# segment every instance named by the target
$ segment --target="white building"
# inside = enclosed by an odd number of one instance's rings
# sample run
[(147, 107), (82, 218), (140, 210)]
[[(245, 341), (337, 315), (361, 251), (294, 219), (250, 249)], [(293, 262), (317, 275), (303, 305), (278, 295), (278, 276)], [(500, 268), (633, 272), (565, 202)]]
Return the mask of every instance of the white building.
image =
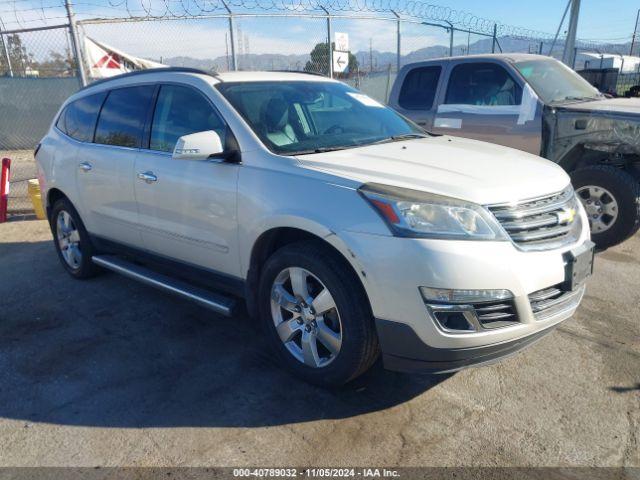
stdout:
[(577, 52), (575, 65), (576, 70), (589, 69), (606, 69), (613, 68), (618, 69), (622, 73), (635, 73), (640, 71), (640, 57), (634, 56), (592, 52)]

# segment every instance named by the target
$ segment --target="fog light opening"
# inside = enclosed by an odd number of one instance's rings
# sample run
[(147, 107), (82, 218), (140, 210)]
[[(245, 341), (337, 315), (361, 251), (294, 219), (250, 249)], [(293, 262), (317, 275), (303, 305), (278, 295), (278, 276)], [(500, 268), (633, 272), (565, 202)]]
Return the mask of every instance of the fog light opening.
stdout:
[(440, 311), (435, 313), (436, 320), (439, 322), (442, 327), (448, 330), (463, 331), (475, 331), (474, 327), (466, 318), (463, 312), (448, 312)]

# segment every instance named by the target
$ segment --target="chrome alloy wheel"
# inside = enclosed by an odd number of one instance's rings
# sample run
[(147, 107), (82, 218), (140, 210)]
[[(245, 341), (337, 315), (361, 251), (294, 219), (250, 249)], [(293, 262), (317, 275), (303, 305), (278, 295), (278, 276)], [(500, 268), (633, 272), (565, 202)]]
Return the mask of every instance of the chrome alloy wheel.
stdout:
[(618, 216), (618, 204), (614, 196), (607, 190), (598, 186), (586, 185), (577, 189), (576, 192), (586, 211), (592, 233), (600, 233), (609, 229), (615, 222)]
[(274, 281), (271, 290), (271, 313), (278, 335), (286, 348), (297, 360), (312, 368), (325, 367), (335, 359), (340, 351), (342, 342), (342, 325), (336, 304), (330, 292), (320, 280), (310, 272), (300, 267), (290, 267), (280, 272)]
[(80, 247), (80, 234), (70, 214), (63, 210), (59, 212), (56, 221), (56, 234), (59, 247), (62, 255), (68, 266), (75, 270), (80, 267), (82, 260), (82, 255)]

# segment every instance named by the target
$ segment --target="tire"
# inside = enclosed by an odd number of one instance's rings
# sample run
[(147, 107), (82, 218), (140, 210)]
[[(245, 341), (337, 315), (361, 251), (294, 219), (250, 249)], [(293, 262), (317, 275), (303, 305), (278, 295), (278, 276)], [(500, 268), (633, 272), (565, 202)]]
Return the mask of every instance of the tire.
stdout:
[[(589, 216), (592, 239), (599, 249), (603, 250), (618, 244), (635, 234), (640, 226), (640, 182), (624, 171), (614, 167), (602, 165), (596, 165), (579, 169), (570, 173), (572, 183)], [(599, 198), (600, 204), (595, 206)]]
[(51, 210), (51, 215), (49, 220), (54, 239), (54, 244), (59, 258), (64, 268), (73, 278), (84, 279), (92, 277), (101, 272), (100, 268), (93, 263), (91, 259), (95, 252), (89, 236), (77, 211), (68, 199), (62, 198), (55, 202)]
[[(369, 369), (378, 357), (379, 349), (372, 312), (365, 292), (357, 276), (343, 258), (320, 242), (306, 241), (288, 245), (278, 250), (265, 262), (260, 278), (258, 297), (260, 317), (267, 338), (281, 364), (290, 371), (307, 382), (326, 387), (338, 387), (354, 379)], [(294, 292), (306, 289), (309, 294), (295, 296)], [(305, 287), (294, 289), (292, 278), (298, 279), (297, 284)], [(325, 295), (317, 295), (326, 288), (333, 303)], [(317, 360), (313, 354), (312, 341), (316, 344)], [(278, 331), (276, 323), (289, 328)], [(284, 330), (284, 338), (291, 338), (287, 343), (280, 336)], [(307, 302), (301, 302), (303, 296), (307, 296)], [(318, 312), (313, 311), (314, 304), (318, 308)], [(294, 311), (294, 306), (300, 309), (298, 313)], [(325, 309), (334, 304), (335, 308)], [(325, 313), (317, 313), (323, 308)], [(340, 343), (335, 339), (340, 335)], [(315, 295), (316, 301), (310, 302)], [(278, 287), (284, 288), (285, 294)], [(332, 331), (327, 334), (327, 327)], [(303, 340), (306, 346), (303, 350)]]

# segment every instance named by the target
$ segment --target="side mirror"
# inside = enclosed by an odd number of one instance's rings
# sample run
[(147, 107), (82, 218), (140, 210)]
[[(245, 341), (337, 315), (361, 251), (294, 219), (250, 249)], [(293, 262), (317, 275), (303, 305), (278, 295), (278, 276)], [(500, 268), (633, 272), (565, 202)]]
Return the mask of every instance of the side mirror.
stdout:
[(223, 158), (224, 150), (220, 137), (215, 131), (204, 131), (191, 134), (180, 137), (176, 143), (173, 153), (172, 158), (178, 160), (206, 160), (212, 157)]

